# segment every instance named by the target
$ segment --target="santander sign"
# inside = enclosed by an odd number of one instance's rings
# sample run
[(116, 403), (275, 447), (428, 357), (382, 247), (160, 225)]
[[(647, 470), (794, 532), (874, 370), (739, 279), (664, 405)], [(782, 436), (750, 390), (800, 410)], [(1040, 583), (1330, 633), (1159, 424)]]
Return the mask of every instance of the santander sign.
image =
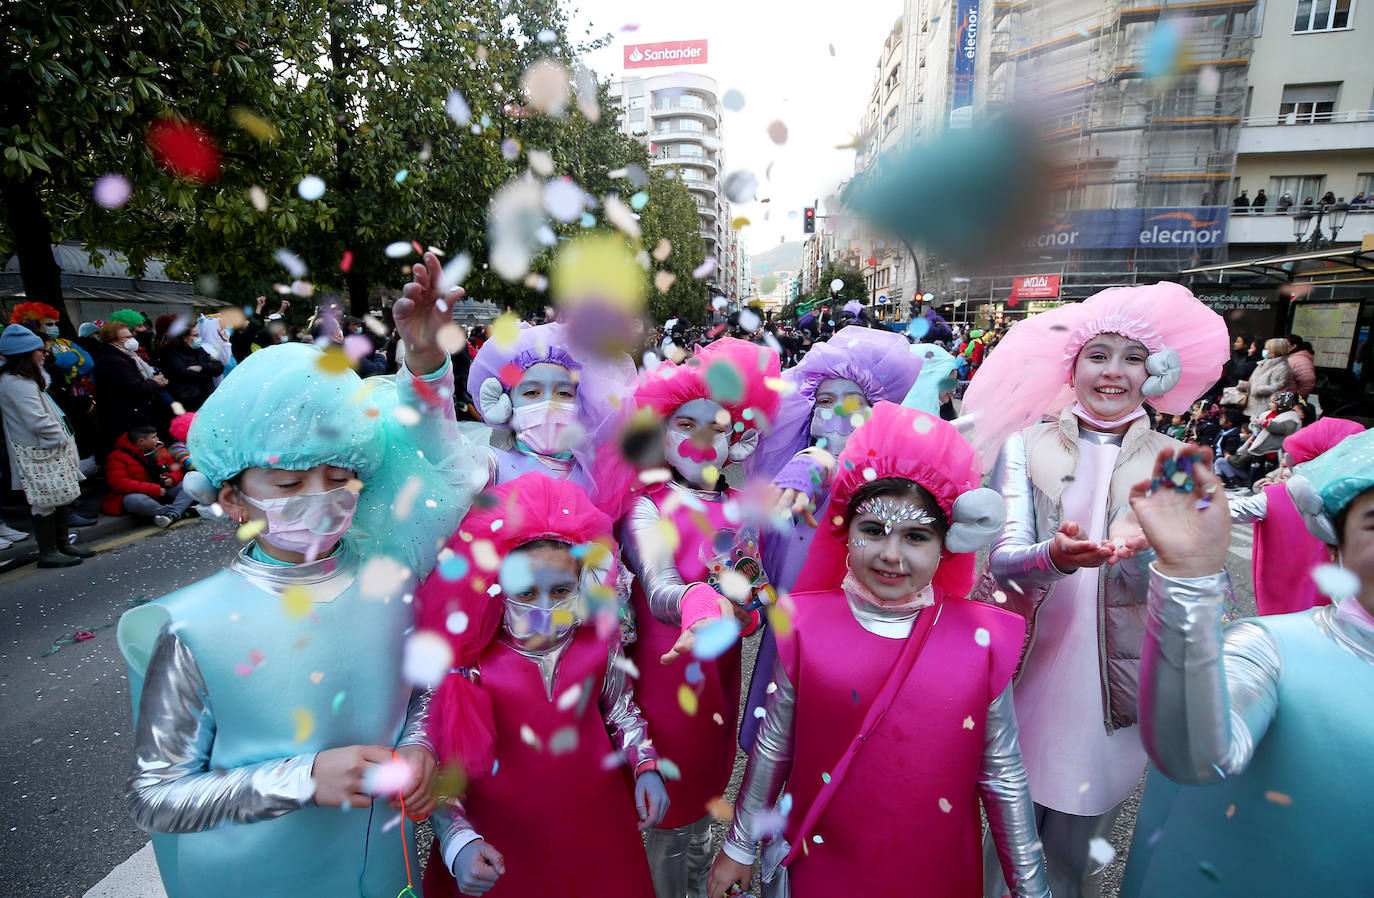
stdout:
[(708, 62), (707, 39), (687, 41), (675, 41), (639, 44), (628, 44), (624, 46), (624, 69), (651, 67), (703, 64)]

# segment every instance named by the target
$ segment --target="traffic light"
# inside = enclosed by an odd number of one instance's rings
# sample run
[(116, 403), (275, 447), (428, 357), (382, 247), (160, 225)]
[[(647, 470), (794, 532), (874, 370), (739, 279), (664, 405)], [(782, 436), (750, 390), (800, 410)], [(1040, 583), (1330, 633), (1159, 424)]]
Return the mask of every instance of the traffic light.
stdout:
[(810, 234), (815, 232), (815, 228), (816, 220), (814, 207), (806, 207), (804, 210), (804, 233)]

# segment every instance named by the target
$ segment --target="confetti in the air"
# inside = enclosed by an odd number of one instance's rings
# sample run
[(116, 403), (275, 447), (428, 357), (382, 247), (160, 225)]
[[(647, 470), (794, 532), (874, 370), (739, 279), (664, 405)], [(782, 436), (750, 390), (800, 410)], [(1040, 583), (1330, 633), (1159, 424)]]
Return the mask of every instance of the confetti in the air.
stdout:
[(447, 640), (439, 634), (431, 631), (421, 630), (411, 634), (405, 641), (402, 663), (402, 673), (408, 682), (426, 688), (432, 688), (438, 685), (452, 664), (453, 654)]
[(95, 183), (93, 189), (93, 196), (97, 204), (107, 209), (117, 209), (126, 204), (132, 195), (132, 187), (128, 179), (119, 174), (112, 173), (101, 176)]
[(466, 100), (459, 91), (454, 90), (449, 93), (445, 103), (445, 111), (452, 120), (460, 126), (467, 126), (471, 118), (471, 110)]
[(297, 192), (301, 198), (311, 201), (320, 199), (326, 191), (326, 184), (320, 177), (311, 175), (302, 179), (297, 186)]
[(163, 119), (153, 124), (148, 130), (146, 139), (157, 163), (172, 174), (191, 181), (206, 183), (213, 181), (219, 177), (222, 167), (222, 160), (220, 152), (209, 132), (193, 123)]
[(314, 718), (310, 711), (300, 708), (292, 712), (294, 731), (293, 742), (302, 744), (314, 731)]
[(690, 685), (684, 683), (679, 686), (677, 697), (679, 705), (685, 714), (689, 716), (695, 716), (698, 710), (699, 705), (697, 695)]
[(726, 652), (738, 641), (740, 633), (740, 624), (734, 616), (730, 615), (713, 620), (697, 631), (692, 651), (694, 656), (701, 660), (713, 660)]
[(1328, 563), (1317, 566), (1312, 570), (1311, 577), (1321, 593), (1334, 601), (1358, 594), (1361, 585), (1359, 579), (1354, 573), (1339, 565)]
[(364, 774), (364, 787), (366, 791), (375, 795), (396, 795), (405, 792), (411, 785), (414, 775), (409, 765), (398, 757), (394, 757), (382, 763), (369, 766)]
[(1109, 841), (1100, 837), (1093, 837), (1089, 843), (1089, 856), (1094, 863), (1104, 868), (1113, 862), (1116, 855), (1116, 850)]

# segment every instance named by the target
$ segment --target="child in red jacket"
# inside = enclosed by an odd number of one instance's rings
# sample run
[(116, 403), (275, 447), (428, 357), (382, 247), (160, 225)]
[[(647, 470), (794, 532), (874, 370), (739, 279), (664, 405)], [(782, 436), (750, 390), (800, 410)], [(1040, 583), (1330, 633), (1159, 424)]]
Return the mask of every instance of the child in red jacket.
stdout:
[(117, 515), (127, 512), (152, 519), (156, 526), (166, 528), (179, 519), (193, 502), (192, 497), (181, 489), (183, 472), (160, 442), (155, 426), (139, 424), (132, 427), (118, 438), (105, 463), (105, 473), (109, 491), (102, 504), (104, 514)]

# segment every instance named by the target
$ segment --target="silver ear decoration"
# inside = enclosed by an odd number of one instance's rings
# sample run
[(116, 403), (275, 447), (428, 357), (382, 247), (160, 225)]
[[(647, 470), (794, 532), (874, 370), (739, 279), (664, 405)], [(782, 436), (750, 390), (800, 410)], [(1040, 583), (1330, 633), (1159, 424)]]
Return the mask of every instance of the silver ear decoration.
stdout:
[(503, 384), (497, 377), (488, 377), (482, 384), (479, 391), (479, 405), (484, 421), (490, 425), (498, 425), (507, 423), (510, 419), (512, 414), (512, 404)]
[(1295, 474), (1285, 482), (1286, 491), (1302, 518), (1307, 528), (1312, 535), (1327, 545), (1338, 545), (1338, 539), (1333, 519), (1326, 513), (1323, 501), (1314, 484), (1303, 475)]
[(1143, 385), (1142, 391), (1145, 396), (1157, 397), (1166, 394), (1178, 384), (1182, 374), (1181, 361), (1177, 352), (1166, 348), (1149, 355), (1146, 361), (1146, 369), (1149, 376)]
[(951, 508), (951, 525), (944, 541), (945, 548), (952, 553), (960, 554), (974, 552), (990, 544), (1000, 533), (1006, 520), (1006, 506), (1003, 497), (994, 490), (987, 488), (980, 488), (965, 493), (958, 497)]

